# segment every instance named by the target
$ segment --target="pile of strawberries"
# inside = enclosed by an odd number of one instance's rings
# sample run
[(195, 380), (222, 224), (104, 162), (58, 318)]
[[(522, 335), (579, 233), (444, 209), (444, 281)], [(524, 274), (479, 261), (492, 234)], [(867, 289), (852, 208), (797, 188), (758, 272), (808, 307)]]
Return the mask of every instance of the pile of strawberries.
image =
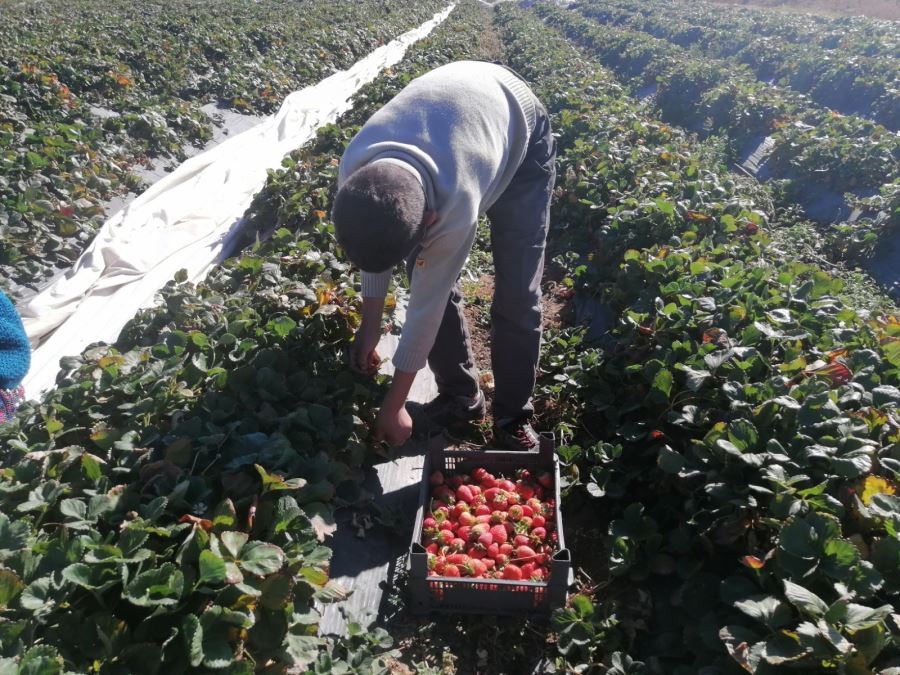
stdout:
[(551, 558), (557, 547), (557, 534), (554, 527), (555, 502), (552, 475), (544, 472), (534, 477), (525, 469), (517, 472), (515, 481), (493, 475), (481, 467), (468, 474), (454, 475), (446, 479), (440, 470), (430, 475), (431, 493), (431, 507), (423, 522), (423, 543), (428, 553), (429, 576), (462, 577), (536, 581), (544, 581), (549, 578)]

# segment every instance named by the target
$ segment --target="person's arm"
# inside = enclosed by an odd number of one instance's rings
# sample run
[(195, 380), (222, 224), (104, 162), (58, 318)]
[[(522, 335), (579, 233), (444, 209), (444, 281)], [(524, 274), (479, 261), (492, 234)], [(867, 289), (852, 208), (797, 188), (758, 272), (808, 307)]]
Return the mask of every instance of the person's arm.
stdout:
[(374, 374), (380, 364), (380, 357), (377, 352), (377, 347), (381, 334), (381, 322), (384, 310), (385, 298), (381, 297), (364, 297), (361, 310), (361, 323), (355, 335), (349, 354), (351, 369), (364, 374)]
[(412, 432), (412, 420), (405, 408), (405, 404), (417, 373), (399, 370), (395, 370), (390, 388), (379, 412), (374, 433), (375, 441), (385, 441), (394, 446), (402, 445), (410, 436)]

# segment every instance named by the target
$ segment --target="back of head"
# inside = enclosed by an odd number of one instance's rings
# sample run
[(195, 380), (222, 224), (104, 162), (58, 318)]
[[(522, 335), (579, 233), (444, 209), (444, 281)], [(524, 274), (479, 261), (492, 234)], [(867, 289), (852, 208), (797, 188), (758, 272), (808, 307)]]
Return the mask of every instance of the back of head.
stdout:
[(426, 207), (424, 190), (414, 175), (394, 163), (381, 162), (361, 167), (347, 179), (335, 197), (332, 214), (338, 241), (352, 262), (365, 272), (381, 272), (391, 268), (408, 256), (421, 239), (422, 223)]

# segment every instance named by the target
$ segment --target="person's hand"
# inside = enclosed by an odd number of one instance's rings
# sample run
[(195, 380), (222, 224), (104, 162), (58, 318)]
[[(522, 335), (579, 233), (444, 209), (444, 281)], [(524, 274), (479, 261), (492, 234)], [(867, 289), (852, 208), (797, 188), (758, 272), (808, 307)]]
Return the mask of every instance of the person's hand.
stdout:
[(374, 436), (375, 440), (379, 442), (384, 441), (395, 447), (403, 444), (411, 437), (413, 426), (413, 421), (403, 404), (398, 408), (385, 405), (380, 410), (375, 423)]
[(351, 368), (357, 372), (368, 375), (374, 375), (381, 363), (380, 357), (376, 350), (380, 338), (377, 323), (375, 329), (364, 322), (359, 328), (349, 349), (349, 359)]

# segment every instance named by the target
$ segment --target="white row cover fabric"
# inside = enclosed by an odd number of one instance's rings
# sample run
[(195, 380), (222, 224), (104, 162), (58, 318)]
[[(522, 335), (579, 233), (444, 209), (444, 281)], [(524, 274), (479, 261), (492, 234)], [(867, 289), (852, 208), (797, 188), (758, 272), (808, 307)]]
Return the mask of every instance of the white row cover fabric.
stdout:
[(60, 358), (81, 352), (87, 345), (98, 341), (113, 342), (127, 321), (140, 309), (155, 304), (155, 293), (183, 268), (192, 282), (204, 278), (240, 227), (240, 218), (266, 180), (267, 169), (277, 168), (285, 155), (310, 140), (320, 126), (333, 122), (350, 107), (350, 99), (359, 88), (376, 78), (382, 70), (399, 62), (410, 45), (426, 36), (451, 13), (455, 2), (425, 23), (372, 52), (349, 69), (335, 73), (319, 83), (288, 95), (278, 112), (256, 126), (188, 160), (109, 219), (71, 269), (19, 309), (33, 349), (31, 370), (23, 383), (28, 397), (35, 398), (55, 384)]

